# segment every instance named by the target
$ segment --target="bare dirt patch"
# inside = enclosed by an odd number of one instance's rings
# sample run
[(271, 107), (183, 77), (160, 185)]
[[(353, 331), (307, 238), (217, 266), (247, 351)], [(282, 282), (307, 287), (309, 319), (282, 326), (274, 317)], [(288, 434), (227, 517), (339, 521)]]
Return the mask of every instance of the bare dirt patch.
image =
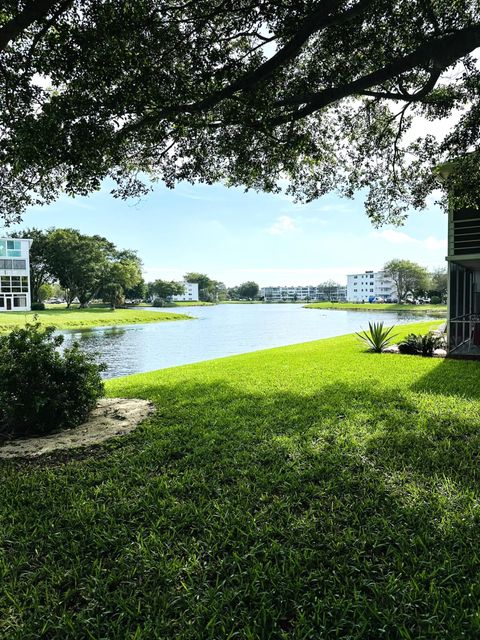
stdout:
[(87, 422), (75, 428), (40, 437), (26, 438), (8, 441), (0, 446), (0, 458), (33, 458), (59, 450), (70, 449), (94, 445), (100, 443), (113, 437), (127, 434), (137, 427), (144, 419), (154, 411), (154, 405), (146, 400), (118, 398), (102, 398), (92, 412)]

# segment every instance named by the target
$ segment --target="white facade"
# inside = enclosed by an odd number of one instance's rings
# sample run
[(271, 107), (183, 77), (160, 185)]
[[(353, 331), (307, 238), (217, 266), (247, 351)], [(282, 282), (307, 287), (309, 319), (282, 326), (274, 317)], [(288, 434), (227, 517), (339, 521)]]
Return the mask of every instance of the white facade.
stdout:
[(327, 289), (321, 286), (278, 286), (276, 287), (264, 287), (260, 289), (259, 295), (263, 300), (275, 302), (286, 301), (292, 302), (299, 301), (317, 301), (322, 300), (337, 301), (341, 302), (346, 300), (346, 287), (342, 286), (338, 286)]
[(365, 271), (367, 272), (356, 274), (347, 275), (347, 301), (352, 302), (397, 301), (397, 292), (396, 287), (392, 279), (387, 276), (384, 271)]
[(177, 302), (194, 302), (199, 300), (199, 294), (198, 283), (183, 282), (184, 288), (184, 293), (177, 295), (172, 296), (172, 301)]
[(0, 312), (15, 311), (25, 311), (30, 310), (31, 306), (30, 272), (29, 261), (29, 252), (32, 240), (28, 239), (20, 239), (0, 238)]

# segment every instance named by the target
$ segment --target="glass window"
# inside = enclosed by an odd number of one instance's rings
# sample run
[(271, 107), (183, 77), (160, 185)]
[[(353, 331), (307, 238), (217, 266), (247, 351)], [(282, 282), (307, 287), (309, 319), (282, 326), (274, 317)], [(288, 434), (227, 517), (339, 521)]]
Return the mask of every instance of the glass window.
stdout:
[(12, 268), (12, 260), (4, 259), (0, 259), (0, 269), (4, 270), (8, 270)]
[(13, 299), (13, 306), (16, 307), (25, 307), (26, 305), (26, 296), (19, 296), (15, 295)]
[(21, 244), (20, 240), (7, 240), (7, 255), (10, 257), (20, 257), (21, 255)]
[(13, 264), (11, 268), (20, 270), (21, 269), (26, 269), (26, 260), (17, 260), (9, 261), (14, 263)]
[(1, 276), (0, 279), (0, 290), (4, 292), (10, 292), (11, 290), (11, 286), (10, 277), (8, 276)]
[(0, 308), (4, 308), (5, 307), (5, 303), (4, 296), (2, 295), (0, 295)]
[(4, 240), (0, 240), (0, 256), (6, 256), (6, 241)]

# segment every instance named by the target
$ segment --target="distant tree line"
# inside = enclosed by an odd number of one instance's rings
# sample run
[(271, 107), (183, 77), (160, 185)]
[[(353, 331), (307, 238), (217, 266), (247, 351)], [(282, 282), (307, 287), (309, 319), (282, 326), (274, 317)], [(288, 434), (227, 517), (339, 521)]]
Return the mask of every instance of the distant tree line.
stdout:
[[(198, 284), (199, 292), (199, 300), (205, 302), (219, 302), (231, 300), (253, 300), (258, 297), (259, 287), (257, 283), (251, 281), (243, 283), (237, 286), (227, 288), (224, 283), (211, 278), (206, 274), (195, 272), (189, 272), (184, 275), (184, 282)], [(171, 281), (159, 279), (147, 284), (148, 296), (150, 300), (169, 301), (174, 296), (183, 294), (185, 289), (183, 282)]]
[(429, 298), (431, 302), (439, 304), (446, 301), (448, 284), (447, 272), (447, 268), (438, 268), (431, 273), (424, 267), (412, 261), (399, 259), (395, 259), (385, 263), (384, 270), (388, 276), (392, 279), (396, 287), (399, 301), (405, 301), (410, 294), (415, 298)]
[(81, 234), (78, 230), (68, 228), (43, 230), (31, 228), (11, 235), (11, 237), (27, 237), (33, 240), (30, 252), (30, 271), (32, 302), (39, 303), (55, 295), (64, 299), (68, 307), (77, 299), (81, 308), (88, 307), (92, 300), (100, 299), (108, 303), (113, 309), (131, 296), (143, 298), (146, 290), (142, 277), (142, 262), (134, 250), (120, 250), (111, 242), (102, 236)]

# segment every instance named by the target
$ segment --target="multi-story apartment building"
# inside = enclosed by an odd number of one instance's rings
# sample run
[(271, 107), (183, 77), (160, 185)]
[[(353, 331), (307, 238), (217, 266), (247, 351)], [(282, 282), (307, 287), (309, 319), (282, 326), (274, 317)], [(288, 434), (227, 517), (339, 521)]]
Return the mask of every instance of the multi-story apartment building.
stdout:
[(28, 239), (20, 239), (0, 238), (0, 312), (13, 311), (23, 311), (30, 310), (31, 304), (29, 262), (29, 252), (32, 240)]
[(346, 301), (346, 287), (338, 285), (329, 287), (320, 285), (321, 286), (288, 286), (266, 287), (261, 288), (259, 294), (260, 298), (266, 301), (276, 302), (314, 301), (328, 300), (331, 301)]
[(392, 279), (388, 277), (384, 271), (366, 271), (363, 273), (347, 275), (347, 300), (351, 302), (391, 301), (397, 300), (397, 292), (396, 287)]
[(184, 293), (177, 295), (172, 296), (172, 301), (177, 302), (194, 302), (199, 300), (199, 292), (198, 283), (183, 282), (184, 288)]

